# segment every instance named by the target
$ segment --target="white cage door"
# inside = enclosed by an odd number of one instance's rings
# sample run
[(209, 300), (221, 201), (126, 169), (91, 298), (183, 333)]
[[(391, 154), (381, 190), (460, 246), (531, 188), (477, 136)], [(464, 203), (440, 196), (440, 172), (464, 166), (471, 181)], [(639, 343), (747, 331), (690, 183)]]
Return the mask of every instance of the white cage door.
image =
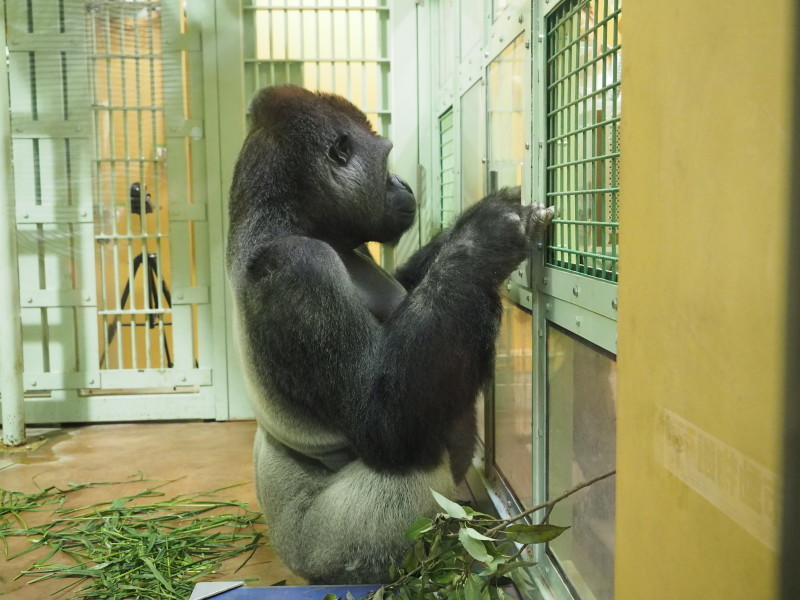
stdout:
[(5, 0), (8, 35), (14, 165), (28, 422), (81, 421), (216, 417), (212, 377), (209, 233), (203, 119), (201, 41), (177, 0), (149, 1)]

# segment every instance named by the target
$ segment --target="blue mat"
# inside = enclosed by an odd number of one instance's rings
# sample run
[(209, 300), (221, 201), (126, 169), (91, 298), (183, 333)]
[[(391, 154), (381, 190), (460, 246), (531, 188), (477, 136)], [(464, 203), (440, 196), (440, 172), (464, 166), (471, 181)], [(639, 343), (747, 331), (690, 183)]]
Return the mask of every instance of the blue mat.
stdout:
[(208, 597), (209, 600), (320, 600), (327, 594), (332, 593), (339, 597), (345, 597), (348, 592), (357, 600), (364, 597), (374, 590), (378, 589), (381, 585), (353, 585), (351, 586), (284, 586), (262, 587), (239, 587)]

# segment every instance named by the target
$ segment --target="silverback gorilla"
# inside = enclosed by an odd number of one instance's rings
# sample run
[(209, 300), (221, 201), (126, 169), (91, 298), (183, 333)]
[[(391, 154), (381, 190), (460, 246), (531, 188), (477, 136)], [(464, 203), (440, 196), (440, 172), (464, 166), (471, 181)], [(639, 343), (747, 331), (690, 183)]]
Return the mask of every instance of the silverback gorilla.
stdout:
[(231, 191), (227, 262), (236, 304), (236, 334), (250, 398), (258, 423), (254, 451), (256, 488), (276, 552), (293, 571), (315, 583), (386, 582), (390, 560), (399, 558), (407, 545), (402, 534), (410, 523), (437, 510), (430, 488), (448, 496), (467, 471), (476, 439), (475, 400), (490, 373), (501, 311), (499, 285), (528, 254), (532, 238), (543, 230), (552, 218), (552, 208), (520, 205), (519, 189), (505, 189), (478, 202), (392, 276), (375, 263), (365, 249), (366, 241), (393, 242), (415, 221), (416, 201), (407, 183), (386, 169), (391, 142), (375, 134), (364, 114), (342, 97), (286, 86), (260, 90), (251, 103), (251, 127), (236, 164)]

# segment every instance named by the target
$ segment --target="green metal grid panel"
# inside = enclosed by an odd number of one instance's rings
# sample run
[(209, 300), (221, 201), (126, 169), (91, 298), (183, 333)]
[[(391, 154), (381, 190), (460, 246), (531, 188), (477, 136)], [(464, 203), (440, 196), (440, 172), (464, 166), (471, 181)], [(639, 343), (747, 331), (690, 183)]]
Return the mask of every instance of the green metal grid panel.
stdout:
[(441, 212), (440, 221), (442, 229), (452, 224), (459, 209), (455, 195), (455, 159), (454, 115), (452, 107), (442, 115), (439, 120), (440, 142), (440, 190)]
[(548, 232), (547, 262), (550, 266), (613, 282), (618, 280), (619, 129), (621, 110), (621, 39), (619, 33), (621, 0), (567, 0), (547, 17), (546, 96), (547, 108), (546, 191), (547, 203), (557, 207), (557, 216)]
[(389, 73), (388, 31), (389, 8), (386, 0), (325, 0), (319, 1), (245, 0), (243, 8), (245, 61), (245, 96), (248, 101), (258, 89), (272, 85), (291, 83), (315, 90), (337, 93), (347, 98), (364, 111), (380, 134), (389, 136), (390, 114), (388, 99)]

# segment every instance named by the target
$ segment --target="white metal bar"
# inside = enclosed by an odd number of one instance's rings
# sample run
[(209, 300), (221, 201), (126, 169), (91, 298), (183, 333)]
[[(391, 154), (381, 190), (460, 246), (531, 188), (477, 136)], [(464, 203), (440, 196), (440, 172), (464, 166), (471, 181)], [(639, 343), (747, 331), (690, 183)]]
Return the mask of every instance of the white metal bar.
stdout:
[[(162, 48), (164, 111), (167, 128), (166, 138), (167, 154), (170, 162), (167, 177), (169, 200), (180, 198), (182, 202), (187, 202), (192, 189), (188, 178), (190, 161), (186, 138), (179, 125), (186, 121), (186, 91), (183, 84), (185, 76), (183, 57), (181, 53)], [(189, 222), (177, 222), (173, 220), (169, 223), (170, 281), (173, 288), (191, 287), (191, 239)], [(175, 369), (192, 369), (194, 365), (193, 354), (193, 320), (191, 305), (172, 305), (171, 360)], [(161, 30), (162, 42), (172, 40), (180, 28), (180, 6), (171, 4), (163, 4), (161, 16)]]
[[(131, 388), (127, 388), (124, 393), (99, 395), (81, 396), (69, 390), (53, 394), (49, 397), (26, 403), (28, 421), (33, 423), (90, 421), (94, 423), (109, 422), (205, 419), (214, 414), (214, 397), (202, 387), (197, 392), (190, 388), (201, 384), (180, 383), (188, 388), (186, 393), (178, 393), (138, 394)], [(141, 387), (141, 379), (151, 379), (154, 374), (147, 370), (135, 385)], [(111, 379), (106, 373), (114, 372), (104, 372), (104, 379)], [(163, 388), (173, 387), (164, 384)]]
[[(10, 217), (16, 214), (11, 147), (10, 102), (8, 80), (8, 65), (6, 60), (0, 60), (0, 189), (5, 194), (7, 215), (0, 227), (0, 289), (4, 290), (0, 297), (0, 371), (0, 394), (2, 402), (3, 443), (10, 446), (21, 445), (26, 441), (24, 405), (22, 336), (20, 316), (19, 276), (17, 266), (16, 220)], [(5, 22), (0, 24), (0, 48), (7, 48)], [(4, 2), (2, 8), (4, 15), (5, 7)]]

